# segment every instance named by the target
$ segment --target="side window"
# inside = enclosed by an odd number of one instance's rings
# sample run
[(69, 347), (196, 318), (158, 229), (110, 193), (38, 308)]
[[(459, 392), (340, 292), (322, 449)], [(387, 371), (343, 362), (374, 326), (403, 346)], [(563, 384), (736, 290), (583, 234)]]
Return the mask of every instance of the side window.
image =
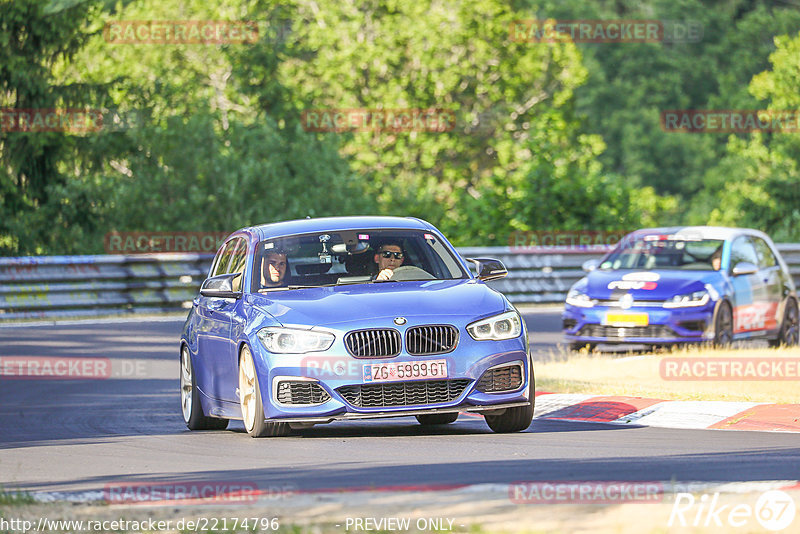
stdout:
[(216, 276), (228, 273), (227, 269), (231, 259), (233, 250), (237, 243), (238, 239), (228, 241), (218, 252), (214, 261), (214, 267), (211, 276)]
[(733, 242), (731, 252), (731, 258), (730, 267), (731, 269), (741, 262), (749, 262), (756, 266), (759, 265), (758, 257), (755, 249), (747, 237), (743, 236), (740, 236)]
[(236, 240), (238, 243), (232, 255), (231, 261), (228, 268), (228, 273), (239, 273), (242, 275), (233, 281), (233, 291), (241, 291), (247, 254), (247, 244), (245, 239), (241, 238)]
[(772, 251), (767, 243), (763, 239), (755, 237), (751, 237), (754, 246), (758, 257), (758, 266), (762, 269), (773, 267), (777, 265), (777, 261)]

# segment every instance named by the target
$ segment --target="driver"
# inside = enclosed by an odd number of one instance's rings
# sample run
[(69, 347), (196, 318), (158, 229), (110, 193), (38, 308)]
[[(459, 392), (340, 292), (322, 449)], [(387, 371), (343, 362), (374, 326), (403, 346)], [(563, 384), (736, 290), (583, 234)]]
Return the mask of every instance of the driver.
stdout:
[(378, 266), (378, 273), (375, 278), (376, 281), (386, 281), (392, 278), (394, 269), (401, 266), (404, 260), (404, 254), (402, 246), (397, 242), (390, 242), (382, 243), (374, 257), (374, 261)]
[(722, 245), (720, 245), (711, 256), (711, 263), (713, 270), (719, 271), (721, 267)]
[(277, 287), (283, 284), (287, 269), (287, 256), (285, 252), (278, 250), (274, 250), (264, 254), (262, 261), (262, 271), (261, 284), (262, 288)]

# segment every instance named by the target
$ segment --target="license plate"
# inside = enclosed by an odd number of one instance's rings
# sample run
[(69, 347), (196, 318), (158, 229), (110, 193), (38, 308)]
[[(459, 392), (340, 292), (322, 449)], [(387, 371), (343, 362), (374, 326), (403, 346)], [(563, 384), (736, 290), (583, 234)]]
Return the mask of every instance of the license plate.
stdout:
[(605, 324), (609, 326), (627, 327), (636, 326), (647, 326), (649, 323), (649, 315), (646, 313), (606, 313)]
[(447, 360), (426, 360), (428, 361), (410, 362), (391, 362), (376, 364), (363, 364), (363, 378), (365, 383), (372, 382), (402, 381), (441, 378), (447, 378)]

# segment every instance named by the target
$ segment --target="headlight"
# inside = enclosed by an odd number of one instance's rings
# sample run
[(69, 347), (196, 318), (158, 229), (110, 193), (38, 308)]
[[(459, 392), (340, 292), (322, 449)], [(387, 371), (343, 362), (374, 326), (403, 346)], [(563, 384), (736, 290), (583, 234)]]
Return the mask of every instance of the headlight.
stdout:
[(323, 351), (329, 348), (333, 343), (335, 336), (331, 333), (278, 327), (267, 327), (258, 331), (257, 335), (264, 347), (269, 351), (273, 353), (289, 353), (300, 354), (310, 352)]
[(499, 315), (474, 322), (467, 326), (467, 330), (471, 337), (476, 340), (502, 340), (516, 338), (521, 334), (522, 330), (521, 321), (519, 315), (513, 311), (509, 311)]
[(693, 307), (706, 305), (710, 298), (709, 294), (705, 289), (691, 293), (677, 295), (663, 303), (663, 308), (670, 308)]
[(566, 303), (575, 306), (589, 308), (593, 307), (595, 303), (588, 295), (584, 293), (577, 289), (574, 288), (569, 291), (566, 299)]

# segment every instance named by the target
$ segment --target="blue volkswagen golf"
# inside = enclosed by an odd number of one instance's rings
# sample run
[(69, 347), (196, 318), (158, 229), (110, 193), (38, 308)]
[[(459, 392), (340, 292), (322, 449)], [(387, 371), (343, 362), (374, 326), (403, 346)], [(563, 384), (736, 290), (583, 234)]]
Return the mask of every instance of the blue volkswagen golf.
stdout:
[(733, 340), (757, 338), (765, 339), (773, 346), (798, 344), (798, 300), (795, 285), (784, 261), (768, 236), (758, 230), (715, 227), (671, 227), (638, 230), (624, 237), (615, 249), (598, 261), (592, 259), (583, 266), (590, 273), (572, 286), (568, 294), (563, 315), (563, 329), (566, 340), (573, 349), (600, 344), (632, 343), (658, 345), (698, 342), (709, 342), (719, 346), (727, 345)]
[(182, 414), (191, 430), (226, 428), (230, 419), (241, 419), (251, 437), (286, 435), (291, 430), (334, 421), (413, 416), (424, 426), (453, 423), (461, 412), (480, 412), (494, 432), (524, 431), (532, 422), (534, 395), (533, 371), (525, 326), (517, 311), (504, 296), (484, 283), (508, 274), (501, 262), (489, 258), (472, 259), (477, 275), (472, 274), (467, 263), (435, 227), (419, 219), (387, 217), (343, 217), (289, 221), (241, 229), (229, 236), (217, 254), (186, 321), (180, 344)]

